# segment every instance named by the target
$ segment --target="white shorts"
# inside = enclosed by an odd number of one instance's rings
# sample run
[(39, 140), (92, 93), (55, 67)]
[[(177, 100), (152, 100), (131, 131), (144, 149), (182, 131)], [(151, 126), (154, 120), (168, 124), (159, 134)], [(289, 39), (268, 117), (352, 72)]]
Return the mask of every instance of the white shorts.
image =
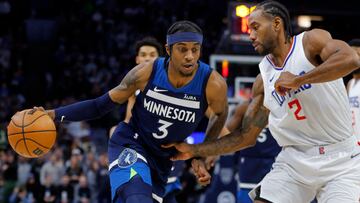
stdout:
[[(354, 136), (336, 144), (326, 146), (306, 147), (299, 146), (283, 147), (283, 149), (279, 154), (271, 170), (257, 186), (261, 186), (260, 197), (274, 203), (309, 203), (316, 197), (319, 203), (359, 203), (360, 195), (360, 146), (358, 145)], [(249, 194), (253, 201), (256, 195), (254, 189)]]

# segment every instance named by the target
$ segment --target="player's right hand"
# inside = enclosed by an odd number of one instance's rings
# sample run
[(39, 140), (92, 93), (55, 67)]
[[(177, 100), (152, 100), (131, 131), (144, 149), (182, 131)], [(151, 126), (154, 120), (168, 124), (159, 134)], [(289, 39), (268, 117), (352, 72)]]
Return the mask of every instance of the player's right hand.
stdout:
[(211, 176), (209, 173), (206, 169), (206, 167), (204, 161), (200, 159), (193, 159), (191, 163), (192, 164), (192, 168), (199, 184), (203, 186), (209, 185), (211, 180)]
[(174, 143), (163, 145), (161, 146), (164, 148), (168, 148), (175, 147), (178, 151), (178, 153), (169, 159), (173, 160), (171, 161), (183, 160), (187, 160), (193, 157), (194, 157), (194, 145), (188, 144), (184, 142), (180, 142), (182, 143)]

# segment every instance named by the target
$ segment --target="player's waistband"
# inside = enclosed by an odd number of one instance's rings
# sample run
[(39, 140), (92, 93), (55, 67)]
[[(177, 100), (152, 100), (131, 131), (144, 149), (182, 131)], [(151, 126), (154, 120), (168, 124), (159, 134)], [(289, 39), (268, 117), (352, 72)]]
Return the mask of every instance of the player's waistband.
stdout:
[(327, 145), (313, 146), (290, 146), (292, 147), (299, 151), (300, 151), (308, 155), (325, 155), (334, 153), (339, 152), (343, 152), (352, 150), (356, 145), (357, 143), (355, 136), (350, 136), (344, 140), (337, 143)]
[[(118, 165), (118, 159), (115, 159), (115, 160), (111, 162), (108, 168), (109, 171), (114, 167)], [(147, 161), (145, 157), (138, 153), (135, 154), (137, 154), (137, 158), (138, 158), (145, 162), (146, 164), (147, 162)]]

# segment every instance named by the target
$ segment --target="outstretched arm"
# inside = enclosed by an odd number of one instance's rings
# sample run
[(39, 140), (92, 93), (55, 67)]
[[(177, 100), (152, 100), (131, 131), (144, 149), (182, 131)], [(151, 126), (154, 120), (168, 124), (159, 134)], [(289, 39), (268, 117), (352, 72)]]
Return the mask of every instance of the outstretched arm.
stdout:
[(360, 61), (359, 57), (353, 49), (347, 45), (344, 41), (332, 39), (331, 35), (327, 31), (319, 29), (315, 29), (305, 33), (303, 39), (304, 50), (307, 58), (316, 68), (300, 76), (296, 76), (288, 72), (284, 72), (277, 81), (275, 85), (276, 89), (281, 93), (281, 87), (288, 89), (298, 89), (301, 85), (315, 83), (322, 83), (338, 79), (347, 75), (360, 67)]
[(259, 74), (253, 86), (253, 99), (249, 105), (244, 116), (242, 121), (242, 125), (237, 127), (234, 131), (229, 134), (224, 136), (219, 139), (197, 145), (191, 145), (184, 143), (174, 145), (180, 153), (173, 157), (173, 160), (186, 159), (196, 156), (210, 156), (224, 154), (236, 151), (256, 144), (256, 139), (258, 135), (267, 124), (268, 120), (269, 111), (263, 106), (264, 92), (262, 79)]
[(87, 100), (79, 102), (62, 107), (52, 110), (47, 111), (50, 116), (54, 119), (62, 121), (64, 120), (71, 121), (75, 121), (88, 120), (100, 117), (104, 115), (113, 109), (117, 104), (121, 104), (125, 102), (137, 89), (143, 89), (147, 82), (147, 81), (151, 74), (152, 66), (148, 64), (141, 64), (130, 70), (119, 85), (102, 96), (95, 99)]

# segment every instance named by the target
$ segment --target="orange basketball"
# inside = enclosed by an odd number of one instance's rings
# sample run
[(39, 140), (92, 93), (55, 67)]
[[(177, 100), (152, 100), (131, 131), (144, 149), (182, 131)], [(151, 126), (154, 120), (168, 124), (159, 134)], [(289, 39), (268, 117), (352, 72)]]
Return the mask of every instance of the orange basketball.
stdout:
[(30, 158), (34, 158), (39, 157), (47, 153), (51, 149), (54, 144), (56, 140), (56, 128), (54, 123), (50, 116), (44, 112), (39, 110), (34, 112), (31, 108), (17, 113), (12, 117), (10, 122), (7, 128), (8, 136), (8, 140), (12, 148), (20, 155), (24, 157)]

